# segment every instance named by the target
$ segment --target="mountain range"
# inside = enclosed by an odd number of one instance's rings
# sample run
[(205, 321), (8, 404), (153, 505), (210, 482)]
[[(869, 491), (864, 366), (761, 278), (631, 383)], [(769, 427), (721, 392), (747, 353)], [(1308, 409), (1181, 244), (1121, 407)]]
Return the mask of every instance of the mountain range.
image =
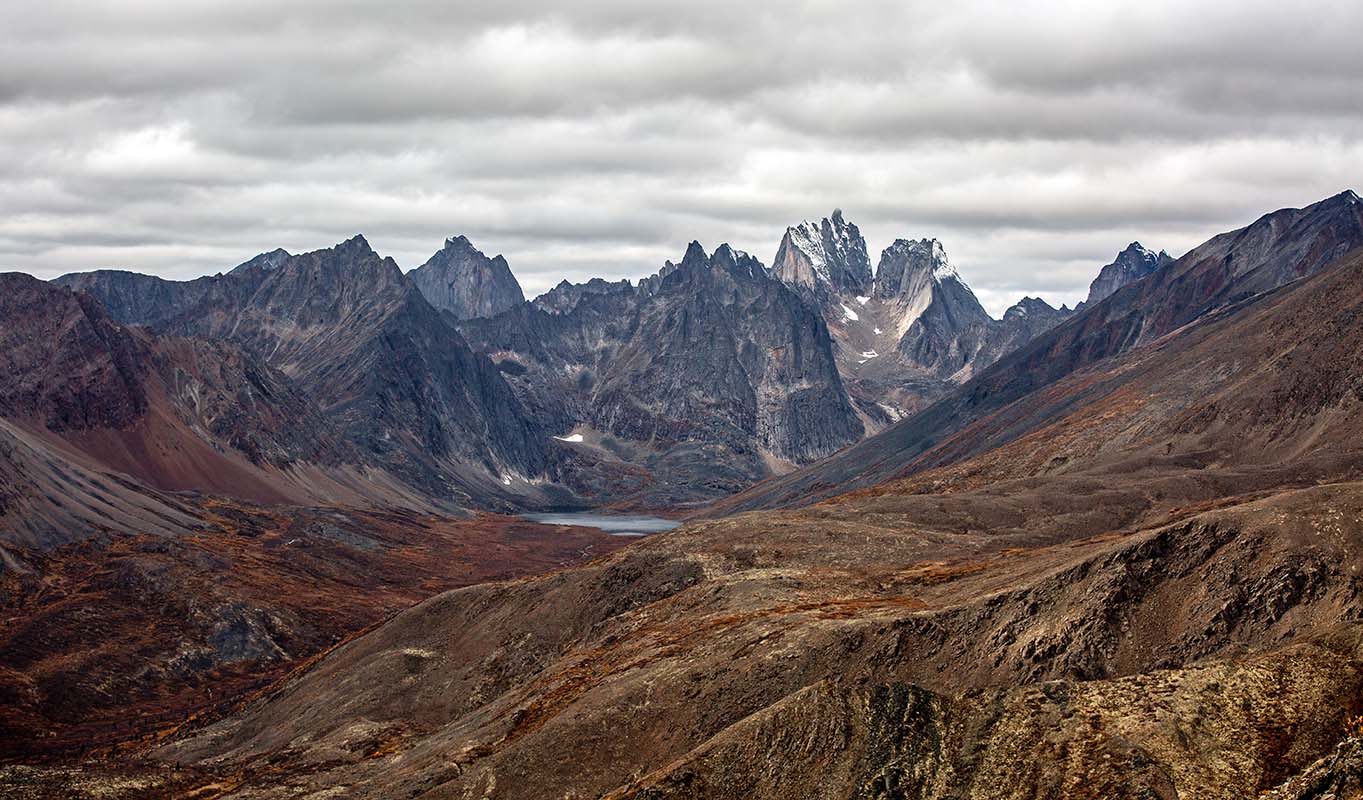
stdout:
[[(770, 267), (726, 244), (709, 252), (698, 243), (642, 281), (565, 283), (527, 302), (506, 263), (456, 236), (423, 266), (406, 274), (359, 237), (314, 253), (267, 252), (223, 274), (180, 283), (126, 272), (75, 273), (48, 284), (18, 273), (1, 275), (0, 593), (10, 625), (0, 637), (0, 756), (0, 787), (34, 796), (816, 798), (1351, 797), (1363, 794), (1363, 458), (1363, 202), (1351, 190), (1300, 209), (1280, 209), (1173, 258), (1133, 242), (1097, 272), (1087, 299), (1073, 310), (1028, 297), (992, 319), (934, 238), (895, 239), (873, 265), (861, 232), (841, 214), (788, 228)], [(683, 528), (634, 541), (530, 522), (494, 512), (592, 506), (687, 515)]]

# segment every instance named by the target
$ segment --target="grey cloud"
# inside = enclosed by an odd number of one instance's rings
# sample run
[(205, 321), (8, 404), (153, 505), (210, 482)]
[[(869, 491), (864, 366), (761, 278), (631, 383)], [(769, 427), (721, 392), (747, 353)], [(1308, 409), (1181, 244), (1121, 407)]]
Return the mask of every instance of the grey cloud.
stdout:
[(1082, 297), (1093, 274), (1132, 238), (1177, 252), (1275, 207), (1307, 203), (1363, 181), (1363, 66), (1352, 40), (1363, 25), (1363, 8), (1344, 0), (1312, 2), (1306, 10), (1262, 2), (1116, 3), (1099, 10), (1059, 3), (771, 2), (593, 0), (568, 7), (534, 0), (342, 2), (21, 0), (0, 9), (0, 266), (50, 275), (112, 265), (181, 277), (219, 271), (276, 245), (298, 251), (328, 246), (359, 231), (407, 268), (421, 263), (449, 234), (466, 233), (484, 250), (504, 253), (531, 295), (566, 277), (641, 277), (697, 239), (712, 248), (725, 240), (769, 262), (786, 225), (842, 207), (877, 252), (897, 236), (935, 236), (995, 314), (1025, 292), (1066, 303)]

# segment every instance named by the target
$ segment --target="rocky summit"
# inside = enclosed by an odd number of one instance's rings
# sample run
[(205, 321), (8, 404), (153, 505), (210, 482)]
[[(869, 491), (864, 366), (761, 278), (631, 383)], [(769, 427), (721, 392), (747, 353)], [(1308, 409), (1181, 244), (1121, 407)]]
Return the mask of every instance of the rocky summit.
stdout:
[(524, 302), (525, 298), (505, 259), (500, 255), (489, 258), (473, 246), (467, 238), (461, 235), (447, 240), (444, 247), (424, 264), (408, 273), (412, 281), (431, 305), (438, 309), (450, 312), (458, 320), (492, 316)]
[[(1278, 210), (1172, 258), (1132, 242), (1102, 269), (1076, 310), (1027, 296), (993, 319), (936, 238), (895, 238), (872, 266), (864, 238), (842, 213), (787, 229), (772, 266), (726, 244), (710, 251), (697, 242), (641, 280), (565, 282), (526, 302), (504, 258), (488, 258), (461, 236), (408, 274), (359, 237), (305, 254), (271, 250), (226, 272), (180, 283), (118, 270), (71, 274), (50, 283), (10, 272), (0, 282), (0, 776), (2, 796), (120, 798), (885, 798), (1359, 798), (1363, 777), (1363, 202), (1348, 191), (1303, 208)], [(600, 518), (648, 512), (651, 535), (613, 536)]]
[(1091, 284), (1084, 306), (1099, 302), (1123, 287), (1142, 279), (1171, 263), (1174, 259), (1165, 252), (1154, 253), (1137, 242), (1131, 242), (1116, 258), (1113, 262), (1102, 267), (1098, 275)]

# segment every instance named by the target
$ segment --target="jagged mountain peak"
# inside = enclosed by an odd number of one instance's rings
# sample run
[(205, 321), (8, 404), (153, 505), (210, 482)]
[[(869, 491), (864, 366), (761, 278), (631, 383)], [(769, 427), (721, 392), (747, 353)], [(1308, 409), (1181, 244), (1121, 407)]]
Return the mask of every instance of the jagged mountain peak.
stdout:
[(446, 239), (443, 247), (422, 265), (409, 273), (410, 278), (428, 302), (437, 308), (451, 313), (460, 320), (492, 316), (525, 302), (523, 293), (502, 254), (490, 258), (462, 234)]
[(1142, 279), (1174, 261), (1163, 249), (1157, 253), (1146, 247), (1138, 241), (1133, 241), (1117, 255), (1113, 262), (1102, 267), (1098, 275), (1091, 284), (1089, 294), (1083, 305), (1087, 306), (1101, 301), (1126, 285)]
[(403, 295), (409, 288), (397, 263), (390, 257), (383, 256), (373, 249), (363, 235), (358, 234), (333, 246), (289, 257), (268, 273), (270, 277), (267, 281), (273, 285), (276, 292), (286, 285), (301, 280), (306, 280), (306, 287), (299, 287), (300, 291), (326, 294), (330, 292), (353, 292), (363, 286), (369, 294), (376, 296), (383, 294), (394, 296)]
[(914, 292), (929, 284), (957, 283), (968, 290), (967, 286), (947, 257), (942, 243), (933, 237), (914, 240), (900, 238), (883, 250), (877, 269), (874, 290), (876, 296), (888, 298)]
[(686, 252), (680, 262), (666, 261), (664, 265), (657, 273), (640, 281), (639, 287), (646, 295), (656, 292), (668, 277), (679, 272), (707, 272), (718, 268), (729, 273), (739, 273), (749, 276), (769, 277), (767, 271), (760, 261), (746, 252), (733, 247), (727, 243), (722, 243), (711, 253), (707, 253), (704, 247), (696, 240), (688, 245)]
[(690, 262), (699, 261), (703, 262), (709, 260), (709, 255), (699, 241), (694, 240), (689, 243), (680, 265), (685, 265)]
[(330, 249), (340, 252), (345, 252), (359, 254), (367, 254), (375, 252), (363, 234), (357, 232), (355, 235), (341, 242)]
[(773, 263), (772, 271), (780, 280), (798, 291), (816, 294), (832, 292), (839, 293), (864, 294), (871, 284), (871, 268), (865, 242), (858, 228), (844, 219), (841, 209), (834, 209), (833, 214), (817, 223), (807, 220), (793, 226), (788, 227)]
[(505, 264), (506, 260), (503, 255), (499, 254), (489, 257), (481, 250), (475, 246), (469, 238), (463, 234), (446, 238), (442, 251), (460, 254), (467, 254), (482, 259), (488, 259), (493, 262), (500, 262)]
[(757, 259), (745, 251), (733, 247), (727, 243), (723, 243), (715, 250), (710, 259), (711, 266), (721, 264), (728, 267), (745, 269), (749, 272), (755, 274), (759, 273), (765, 275), (765, 269)]

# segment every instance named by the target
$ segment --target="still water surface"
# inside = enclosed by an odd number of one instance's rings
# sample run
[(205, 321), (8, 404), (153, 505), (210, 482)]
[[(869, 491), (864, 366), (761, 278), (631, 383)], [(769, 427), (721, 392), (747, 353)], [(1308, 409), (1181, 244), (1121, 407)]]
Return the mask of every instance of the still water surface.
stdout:
[(540, 523), (554, 525), (570, 525), (596, 528), (612, 535), (625, 536), (640, 536), (676, 528), (681, 524), (677, 521), (653, 516), (604, 514), (595, 512), (553, 512), (549, 513), (528, 513), (521, 517)]

